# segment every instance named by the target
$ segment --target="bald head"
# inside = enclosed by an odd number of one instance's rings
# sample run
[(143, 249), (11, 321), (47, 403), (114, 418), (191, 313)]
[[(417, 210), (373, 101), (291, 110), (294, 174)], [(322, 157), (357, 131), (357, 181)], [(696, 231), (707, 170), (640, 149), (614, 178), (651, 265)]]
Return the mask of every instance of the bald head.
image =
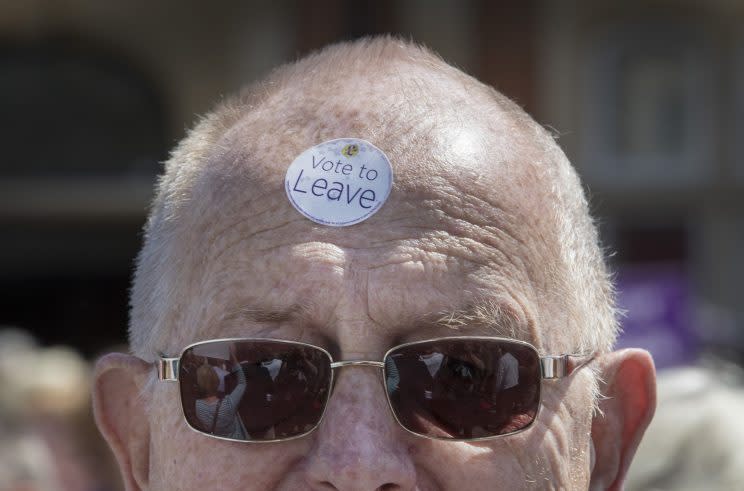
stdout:
[[(611, 287), (577, 175), (549, 134), (512, 102), (418, 46), (386, 37), (336, 45), (273, 72), (269, 77), (220, 104), (191, 131), (168, 160), (146, 228), (146, 240), (138, 262), (132, 294), (131, 344), (136, 355), (152, 360), (159, 351), (172, 350), (210, 323), (225, 323), (225, 317), (255, 303), (272, 303), (270, 294), (252, 299), (256, 281), (255, 261), (280, 269), (286, 265), (287, 251), (316, 256), (316, 265), (325, 264), (326, 255), (335, 259), (333, 265), (348, 273), (359, 263), (372, 270), (378, 267), (365, 259), (373, 251), (385, 251), (388, 265), (417, 260), (408, 249), (424, 250), (441, 259), (443, 270), (455, 261), (460, 274), (479, 281), (462, 280), (462, 288), (469, 296), (449, 305), (442, 299), (426, 300), (432, 309), (469, 316), (475, 310), (493, 318), (505, 310), (516, 330), (545, 349), (608, 351), (616, 333)], [(314, 224), (293, 210), (283, 190), (285, 169), (300, 152), (319, 143), (344, 136), (369, 140), (390, 157), (396, 180), (390, 198), (376, 215), (361, 224), (339, 229)], [(373, 319), (385, 322), (385, 309), (374, 302), (375, 291), (365, 291), (365, 308)], [(297, 291), (297, 302), (312, 310), (312, 291)], [(266, 290), (290, 297), (278, 278)], [(285, 274), (307, 274), (311, 264)], [(510, 297), (514, 307), (502, 308), (501, 298)], [(484, 280), (489, 274), (501, 278), (495, 285)], [(385, 280), (396, 282), (392, 272)]]

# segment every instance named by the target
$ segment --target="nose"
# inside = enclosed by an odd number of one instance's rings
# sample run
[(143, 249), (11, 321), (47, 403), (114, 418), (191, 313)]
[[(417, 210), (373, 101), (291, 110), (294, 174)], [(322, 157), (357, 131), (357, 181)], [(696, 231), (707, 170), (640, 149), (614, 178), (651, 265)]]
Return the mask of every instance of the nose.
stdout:
[(306, 479), (310, 487), (315, 490), (406, 491), (414, 488), (416, 483), (416, 471), (409, 454), (404, 432), (395, 422), (387, 404), (378, 369), (360, 366), (351, 366), (335, 371), (336, 383), (322, 422), (314, 434), (314, 442), (306, 461)]

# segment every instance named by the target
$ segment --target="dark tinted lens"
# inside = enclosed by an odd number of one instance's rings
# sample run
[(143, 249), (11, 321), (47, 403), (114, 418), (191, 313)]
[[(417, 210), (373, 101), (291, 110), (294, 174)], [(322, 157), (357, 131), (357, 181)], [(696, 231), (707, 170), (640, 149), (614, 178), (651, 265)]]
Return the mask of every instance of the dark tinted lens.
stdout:
[(411, 431), (432, 437), (458, 439), (486, 437), (511, 433), (527, 427), (535, 418), (539, 405), (541, 379), (538, 353), (531, 346), (500, 340), (475, 338), (428, 341), (399, 348), (388, 354), (385, 363), (386, 386), (393, 410), (401, 424)]
[(238, 440), (264, 441), (293, 437), (311, 431), (320, 420), (330, 390), (331, 378), (330, 357), (320, 349), (298, 344), (269, 341), (216, 341), (197, 345), (185, 351), (179, 366), (179, 376), (183, 408), (188, 423), (197, 430), (218, 436)]

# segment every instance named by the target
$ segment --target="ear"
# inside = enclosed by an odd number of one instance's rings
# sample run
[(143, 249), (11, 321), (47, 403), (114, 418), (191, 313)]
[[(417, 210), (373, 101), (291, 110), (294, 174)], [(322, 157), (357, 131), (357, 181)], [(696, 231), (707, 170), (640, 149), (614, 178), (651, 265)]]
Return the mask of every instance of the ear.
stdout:
[(590, 490), (622, 490), (625, 477), (633, 457), (644, 433), (653, 416), (656, 406), (656, 393), (655, 370), (651, 356), (648, 352), (640, 349), (625, 349), (603, 355), (598, 358), (601, 379), (600, 386), (601, 394), (599, 404), (600, 411), (595, 416), (592, 427), (592, 443), (594, 455)]
[(100, 359), (96, 364), (94, 376), (93, 398), (94, 414), (96, 422), (105, 439), (113, 451), (121, 471), (127, 491), (139, 491), (148, 487), (149, 477), (149, 451), (150, 435), (149, 420), (145, 405), (140, 394), (152, 369), (150, 365), (138, 358), (118, 353), (111, 353)]

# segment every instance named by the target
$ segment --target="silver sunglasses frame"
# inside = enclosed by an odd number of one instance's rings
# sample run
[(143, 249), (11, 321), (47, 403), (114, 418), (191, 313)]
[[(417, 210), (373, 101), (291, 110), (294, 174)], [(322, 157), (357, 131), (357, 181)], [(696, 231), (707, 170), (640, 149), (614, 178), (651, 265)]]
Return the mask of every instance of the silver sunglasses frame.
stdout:
[[(198, 433), (209, 437), (227, 441), (256, 444), (283, 442), (304, 437), (316, 430), (323, 421), (334, 386), (335, 369), (352, 366), (380, 368), (383, 387), (388, 406), (397, 424), (407, 432), (418, 437), (434, 440), (453, 442), (472, 442), (492, 440), (520, 433), (531, 428), (539, 416), (542, 406), (543, 382), (564, 378), (588, 364), (594, 359), (597, 353), (568, 354), (540, 356), (538, 351), (531, 343), (511, 338), (487, 336), (446, 336), (410, 342), (391, 347), (383, 356), (382, 361), (366, 360), (354, 360), (334, 361), (332, 355), (325, 349), (316, 345), (303, 342), (269, 338), (220, 338), (196, 342), (184, 347), (178, 357), (169, 357), (161, 355), (159, 360), (155, 362), (159, 381), (178, 382), (180, 360), (189, 349), (202, 345), (217, 342), (244, 342), (249, 341), (272, 342), (310, 348), (320, 351), (328, 358), (331, 370), (328, 392), (323, 404), (323, 410), (317, 423), (306, 432), (289, 437), (266, 440), (243, 440), (219, 436), (194, 428), (186, 417), (179, 383), (179, 394), (181, 413), (189, 428)], [(403, 425), (396, 414), (386, 387), (386, 374), (385, 361), (392, 352), (405, 347), (427, 343), (449, 340), (470, 340), (499, 341), (522, 345), (532, 350), (539, 360), (541, 372), (538, 399), (538, 408), (532, 421), (524, 427), (512, 432), (484, 437), (464, 438), (451, 438), (432, 436), (416, 432)]]

